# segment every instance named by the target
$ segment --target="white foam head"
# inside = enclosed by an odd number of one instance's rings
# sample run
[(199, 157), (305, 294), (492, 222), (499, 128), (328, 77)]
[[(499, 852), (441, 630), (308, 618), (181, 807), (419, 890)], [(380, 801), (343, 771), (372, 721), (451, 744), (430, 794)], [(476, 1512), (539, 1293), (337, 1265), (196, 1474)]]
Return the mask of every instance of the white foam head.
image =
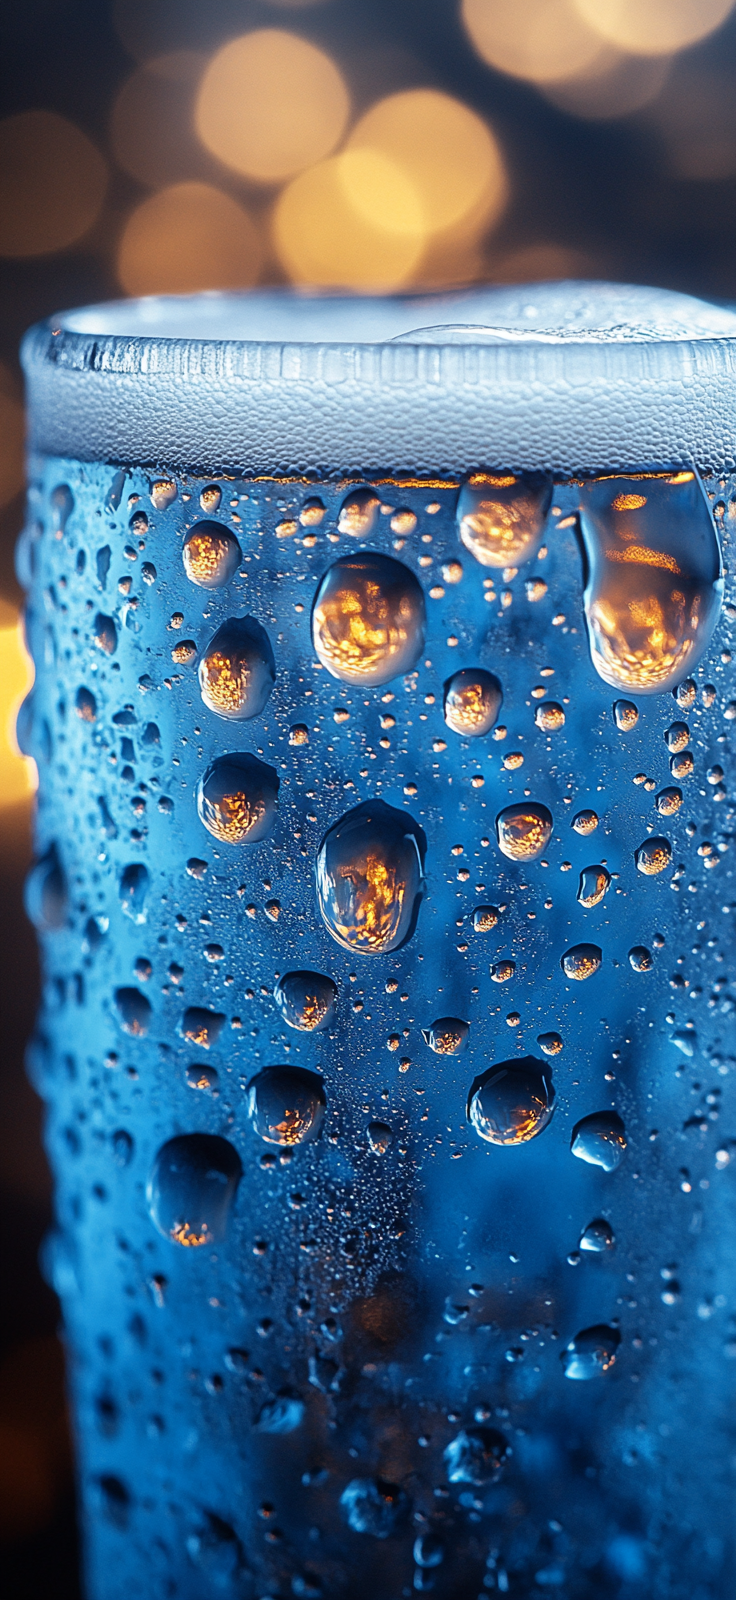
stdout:
[(32, 446), (44, 452), (78, 458), (253, 473), (362, 472), (456, 473), (481, 466), (519, 471), (544, 469), (564, 474), (697, 464), (704, 471), (724, 471), (736, 465), (736, 313), (673, 291), (604, 283), (566, 282), (473, 290), (421, 297), (351, 298), (276, 290), (121, 301), (66, 313), (30, 331), (22, 350), (30, 394)]

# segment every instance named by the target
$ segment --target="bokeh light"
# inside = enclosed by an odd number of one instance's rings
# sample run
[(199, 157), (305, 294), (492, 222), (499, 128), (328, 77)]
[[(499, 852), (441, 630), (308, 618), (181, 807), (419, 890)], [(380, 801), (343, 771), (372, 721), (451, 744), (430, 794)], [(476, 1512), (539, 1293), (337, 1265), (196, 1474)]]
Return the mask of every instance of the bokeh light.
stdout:
[(573, 0), (462, 0), (462, 19), (473, 44), (482, 58), (492, 66), (506, 73), (541, 84), (572, 78), (587, 70), (602, 50), (601, 33), (591, 25)]
[(118, 255), (118, 278), (123, 291), (132, 295), (168, 292), (183, 293), (206, 289), (248, 287), (258, 279), (263, 255), (259, 233), (245, 208), (217, 188), (196, 181), (169, 186), (143, 201), (128, 219), (120, 243)]
[(0, 808), (11, 806), (29, 797), (36, 788), (36, 764), (20, 754), (15, 735), (15, 722), (20, 705), (32, 684), (34, 676), (33, 664), (25, 647), (17, 610), (7, 602), (0, 600)]
[(610, 47), (598, 56), (585, 73), (574, 78), (540, 86), (547, 99), (565, 112), (589, 120), (601, 121), (629, 116), (653, 102), (662, 90), (671, 68), (672, 56), (632, 56)]
[(486, 123), (464, 104), (446, 94), (430, 89), (417, 89), (390, 95), (369, 109), (353, 129), (348, 140), (349, 151), (371, 151), (396, 164), (405, 173), (419, 200), (426, 235), (448, 228), (474, 210), (488, 224), (500, 214), (507, 197), (507, 181), (501, 149)]
[(91, 229), (101, 210), (107, 186), (107, 164), (90, 139), (74, 123), (52, 111), (40, 109), (21, 112), (0, 120), (0, 255), (8, 257), (31, 257), (53, 252), (73, 244)]
[(202, 51), (178, 50), (154, 58), (140, 66), (124, 83), (113, 104), (110, 123), (111, 145), (116, 161), (121, 168), (144, 185), (157, 188), (179, 181), (210, 175), (211, 162), (196, 138), (193, 127), (193, 111), (196, 92), (209, 58)]
[[(421, 218), (420, 200), (407, 175), (387, 157), (375, 152), (350, 150), (316, 165), (294, 178), (278, 197), (273, 213), (273, 241), (279, 260), (290, 279), (296, 284), (387, 292), (409, 282), (422, 254), (424, 233), (408, 231), (407, 220)], [(402, 221), (400, 229), (390, 226), (398, 215)]]
[(225, 164), (248, 178), (265, 183), (276, 183), (321, 160), (333, 151), (343, 135), (349, 112), (349, 96), (342, 76), (330, 57), (308, 41), (280, 29), (261, 29), (229, 41), (215, 54), (205, 72), (197, 98), (196, 128), (205, 146)]
[(633, 54), (658, 55), (678, 51), (707, 36), (720, 26), (733, 9), (734, 0), (573, 0), (580, 18), (604, 39)]
[(0, 508), (9, 504), (22, 489), (24, 481), (24, 414), (12, 373), (0, 362)]

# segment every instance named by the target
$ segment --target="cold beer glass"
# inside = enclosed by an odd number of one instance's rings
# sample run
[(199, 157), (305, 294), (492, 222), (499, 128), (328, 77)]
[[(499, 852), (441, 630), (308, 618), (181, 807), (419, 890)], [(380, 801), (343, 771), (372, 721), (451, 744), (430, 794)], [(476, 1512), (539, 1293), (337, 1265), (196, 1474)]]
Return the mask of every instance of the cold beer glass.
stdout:
[(65, 314), (30, 332), (24, 350), (31, 414), (29, 513), (18, 555), (37, 679), (20, 716), (20, 742), (38, 764), (37, 854), (26, 895), (43, 951), (43, 1000), (28, 1065), (45, 1108), (57, 1217), (43, 1260), (61, 1300), (75, 1426), (87, 1600), (166, 1596), (182, 1600), (393, 1600), (432, 1590), (438, 1599), (725, 1600), (733, 1594), (736, 1062), (733, 1040), (734, 810), (730, 748), (734, 606), (723, 593), (736, 507), (736, 314), (681, 295), (595, 283), (550, 285), (369, 301), (273, 292), (118, 303)]

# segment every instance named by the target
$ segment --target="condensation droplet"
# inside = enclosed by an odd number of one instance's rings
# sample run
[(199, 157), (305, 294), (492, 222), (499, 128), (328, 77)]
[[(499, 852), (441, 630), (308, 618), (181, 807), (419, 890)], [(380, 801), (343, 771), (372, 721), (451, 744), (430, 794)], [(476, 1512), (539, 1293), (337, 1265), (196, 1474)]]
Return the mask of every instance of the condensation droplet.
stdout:
[(199, 499), (202, 510), (210, 514), (216, 513), (220, 506), (222, 499), (222, 491), (219, 485), (215, 484), (211, 484), (206, 486), (201, 490)]
[(681, 753), (670, 758), (670, 771), (673, 777), (681, 779), (690, 775), (694, 769), (694, 760), (692, 752), (688, 750)]
[(475, 737), (487, 734), (497, 721), (503, 699), (501, 684), (495, 675), (481, 668), (465, 668), (453, 674), (444, 684), (444, 716), (447, 726), (455, 733), (469, 737)]
[(225, 1014), (194, 1006), (186, 1009), (183, 1015), (181, 1026), (182, 1037), (194, 1044), (208, 1050), (217, 1043), (226, 1020)]
[(632, 969), (637, 972), (647, 972), (652, 970), (653, 966), (653, 959), (650, 951), (643, 945), (633, 946), (629, 951), (628, 958)]
[(474, 931), (482, 933), (490, 932), (497, 926), (500, 916), (500, 909), (494, 905), (478, 906), (473, 913), (473, 923)]
[(175, 500), (177, 496), (177, 487), (175, 481), (170, 478), (163, 478), (153, 482), (150, 487), (150, 497), (155, 509), (159, 511), (166, 510)]
[(265, 629), (252, 616), (228, 619), (218, 628), (202, 656), (198, 670), (201, 695), (205, 705), (222, 718), (235, 721), (246, 720), (261, 714), (272, 691), (275, 680), (275, 664), (273, 650)]
[(489, 971), (492, 981), (501, 984), (508, 982), (513, 978), (516, 968), (516, 963), (512, 960), (506, 959), (491, 964)]
[(593, 832), (598, 825), (599, 819), (596, 813), (591, 809), (584, 809), (577, 813), (573, 819), (571, 825), (575, 831), (584, 836)]
[(603, 865), (593, 865), (581, 870), (577, 895), (578, 902), (586, 908), (592, 908), (601, 903), (611, 883), (611, 875)]
[(125, 867), (120, 877), (119, 896), (123, 913), (136, 923), (141, 924), (146, 921), (146, 912), (145, 905), (150, 883), (148, 869), (141, 863), (133, 863)]
[(544, 1054), (552, 1057), (560, 1053), (563, 1048), (563, 1041), (561, 1036), (556, 1031), (544, 1032), (537, 1037), (537, 1043)]
[(321, 1031), (329, 1027), (333, 1021), (338, 988), (330, 976), (306, 970), (287, 972), (277, 983), (273, 993), (280, 1012), (285, 1022), (294, 1029), (307, 1032)]
[(635, 858), (637, 869), (643, 874), (649, 876), (657, 875), (666, 870), (671, 861), (672, 851), (670, 841), (664, 837), (652, 836), (644, 841), (635, 852)]
[(322, 917), (332, 937), (346, 949), (364, 954), (385, 954), (402, 946), (414, 932), (423, 888), (423, 867), (426, 844), (424, 833), (408, 814), (397, 810), (378, 799), (355, 807), (329, 829), (320, 846), (316, 866), (317, 893)]
[(578, 1333), (561, 1353), (565, 1376), (570, 1379), (581, 1381), (593, 1379), (604, 1374), (614, 1365), (621, 1336), (618, 1330), (608, 1325), (596, 1325)]
[(380, 505), (380, 500), (372, 489), (366, 487), (355, 490), (348, 494), (341, 506), (338, 518), (338, 529), (342, 533), (361, 538), (366, 537), (371, 533), (376, 521)]
[(115, 990), (115, 1001), (121, 1026), (126, 1033), (134, 1037), (144, 1037), (148, 1031), (152, 1014), (152, 1007), (146, 996), (133, 987), (122, 987)]
[(601, 966), (602, 958), (602, 951), (597, 945), (589, 943), (580, 943), (570, 948), (563, 956), (560, 964), (567, 978), (578, 981), (584, 981), (597, 972)]
[(80, 687), (77, 691), (75, 698), (75, 709), (78, 717), (84, 722), (92, 723), (96, 720), (97, 712), (97, 704), (94, 694), (85, 687)]
[(289, 746), (304, 746), (309, 744), (309, 731), (306, 725), (301, 723), (296, 723), (291, 726), (289, 730)]
[(430, 1570), (441, 1565), (444, 1559), (445, 1549), (443, 1542), (437, 1533), (431, 1532), (425, 1532), (417, 1536), (414, 1543), (412, 1552), (415, 1563), (421, 1568)]
[(447, 1465), (447, 1478), (450, 1483), (468, 1483), (481, 1486), (497, 1481), (503, 1467), (511, 1452), (506, 1438), (498, 1430), (482, 1428), (462, 1429), (444, 1450), (444, 1459)]
[(215, 1068), (205, 1064), (192, 1064), (186, 1070), (186, 1080), (189, 1087), (204, 1092), (211, 1092), (217, 1088), (218, 1081), (218, 1074)]
[(64, 534), (68, 520), (74, 509), (74, 497), (68, 484), (62, 483), (53, 489), (49, 497), (49, 501), (51, 508), (51, 520), (52, 530), (56, 538), (60, 539)]
[(113, 618), (101, 613), (97, 613), (93, 627), (93, 639), (96, 646), (102, 653), (110, 656), (115, 653), (117, 646), (117, 630)]
[(690, 710), (695, 703), (697, 691), (695, 681), (691, 678), (687, 678), (673, 689), (673, 695), (679, 707), (684, 710)]
[(254, 1131), (266, 1142), (286, 1147), (315, 1141), (319, 1136), (325, 1112), (326, 1100), (322, 1080), (316, 1074), (296, 1067), (274, 1066), (263, 1070), (249, 1083), (247, 1109)]
[(466, 1021), (453, 1017), (443, 1017), (433, 1022), (428, 1029), (423, 1029), (422, 1033), (425, 1041), (434, 1052), (440, 1054), (457, 1054), (462, 1050), (467, 1040), (469, 1025)]
[(232, 579), (240, 564), (242, 557), (240, 545), (230, 530), (223, 525), (209, 521), (199, 521), (189, 532), (183, 546), (182, 557), (187, 577), (196, 585), (209, 590), (221, 588)]
[(528, 1056), (497, 1064), (475, 1081), (471, 1088), (468, 1104), (468, 1118), (481, 1138), (496, 1145), (514, 1145), (529, 1141), (540, 1134), (549, 1124), (554, 1109), (555, 1093), (548, 1067), (541, 1061)]
[(629, 700), (619, 699), (613, 704), (613, 715), (616, 726), (620, 731), (627, 732), (635, 727), (639, 718), (639, 711), (635, 704)]
[(24, 888), (24, 906), (29, 920), (41, 932), (59, 931), (66, 923), (68, 911), (68, 890), (65, 876), (56, 844), (52, 843), (40, 858), (36, 860), (26, 878)]
[(460, 491), (457, 509), (458, 530), (462, 543), (482, 565), (497, 568), (517, 566), (531, 559), (539, 547), (552, 496), (552, 486), (548, 479), (532, 476), (494, 475), (476, 473), (471, 475)]
[(322, 521), (325, 515), (326, 509), (322, 500), (317, 497), (309, 497), (304, 503), (299, 515), (299, 520), (302, 525), (308, 527), (318, 526)]
[(683, 802), (683, 794), (681, 788), (674, 786), (667, 786), (656, 795), (655, 802), (656, 808), (659, 814), (668, 817), (674, 815), (680, 808)]
[(197, 786), (197, 808), (200, 819), (211, 834), (221, 842), (235, 845), (257, 843), (269, 835), (275, 820), (279, 782), (276, 770), (249, 753), (242, 752), (219, 756), (210, 766)]
[(627, 1147), (624, 1123), (616, 1112), (607, 1110), (591, 1114), (580, 1120), (573, 1129), (570, 1148), (574, 1155), (589, 1164), (599, 1166), (608, 1172), (613, 1171), (619, 1164)]
[(369, 1123), (367, 1131), (370, 1148), (373, 1153), (379, 1155), (385, 1155), (393, 1140), (393, 1132), (389, 1125), (379, 1120)]
[(317, 589), (312, 614), (312, 638), (317, 657), (334, 678), (350, 683), (377, 687), (412, 669), (424, 647), (426, 612), (423, 592), (413, 573), (404, 564), (378, 552), (365, 551), (340, 558), (325, 573)]
[(582, 484), (580, 524), (588, 571), (584, 600), (592, 662), (600, 677), (610, 685), (644, 695), (673, 688), (686, 668), (692, 669), (703, 653), (719, 615), (723, 584), (718, 540), (707, 497), (695, 471), (680, 473), (598, 478)]
[(551, 701), (546, 701), (536, 706), (534, 720), (536, 725), (545, 732), (557, 731), (565, 725), (565, 713), (563, 707), (558, 703)]
[(381, 1478), (376, 1479), (352, 1479), (340, 1495), (340, 1505), (349, 1527), (357, 1533), (368, 1534), (378, 1539), (388, 1538), (407, 1515), (409, 1504), (406, 1494), (400, 1487)]
[(690, 732), (688, 725), (682, 721), (675, 721), (666, 730), (663, 737), (670, 752), (675, 754), (685, 750), (689, 742)]
[(409, 509), (401, 508), (392, 515), (390, 521), (391, 532), (400, 536), (407, 536), (414, 532), (417, 525), (417, 515)]
[(531, 801), (510, 805), (500, 812), (496, 819), (496, 829), (499, 848), (510, 860), (524, 861), (534, 859), (541, 855), (551, 836), (553, 824), (552, 815), (545, 805)]
[(461, 563), (456, 560), (450, 560), (442, 565), (441, 569), (443, 580), (447, 583), (453, 585), (457, 584), (462, 581), (463, 575), (463, 568)]
[(613, 1248), (615, 1240), (613, 1231), (609, 1223), (605, 1219), (597, 1218), (586, 1226), (580, 1237), (579, 1244), (580, 1249), (587, 1252), (601, 1254)]
[(255, 1426), (258, 1432), (274, 1435), (290, 1434), (300, 1426), (305, 1414), (305, 1404), (302, 1398), (291, 1391), (282, 1391), (271, 1401), (266, 1402), (259, 1411)]
[(175, 1137), (165, 1143), (158, 1152), (147, 1182), (146, 1198), (151, 1217), (158, 1231), (173, 1242), (186, 1247), (199, 1247), (221, 1241), (226, 1235), (229, 1213), (242, 1173), (240, 1158), (232, 1145), (223, 1137), (200, 1133), (192, 1133)]

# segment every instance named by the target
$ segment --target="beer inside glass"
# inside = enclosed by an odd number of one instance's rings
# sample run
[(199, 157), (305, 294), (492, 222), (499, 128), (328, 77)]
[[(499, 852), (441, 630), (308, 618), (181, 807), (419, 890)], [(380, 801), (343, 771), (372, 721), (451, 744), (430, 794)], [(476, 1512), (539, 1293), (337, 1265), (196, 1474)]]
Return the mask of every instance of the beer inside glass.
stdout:
[(736, 314), (675, 293), (571, 282), (389, 300), (330, 299), (278, 291), (119, 303), (68, 313), (30, 331), (24, 349), (31, 408), (28, 520), (17, 552), (37, 679), (19, 718), (20, 743), (39, 765), (37, 853), (26, 896), (44, 954), (44, 998), (29, 1056), (56, 1182), (56, 1225), (43, 1258), (62, 1305), (76, 1437), (87, 1598), (394, 1600), (427, 1590), (446, 1600), (510, 1593), (526, 1600), (727, 1600), (733, 1585), (736, 1090), (732, 974), (734, 811), (731, 754), (733, 605), (724, 593), (736, 506)]

